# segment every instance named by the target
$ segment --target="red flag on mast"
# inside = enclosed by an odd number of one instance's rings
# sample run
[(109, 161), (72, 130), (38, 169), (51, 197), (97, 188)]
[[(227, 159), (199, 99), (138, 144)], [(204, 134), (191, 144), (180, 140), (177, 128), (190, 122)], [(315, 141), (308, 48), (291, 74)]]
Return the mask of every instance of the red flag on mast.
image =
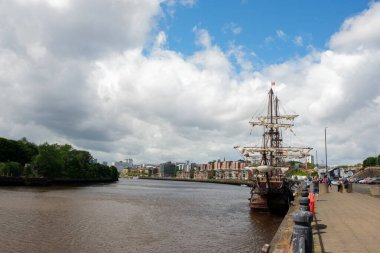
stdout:
[(272, 88), (273, 87), (275, 86), (275, 82), (273, 80), (271, 83)]

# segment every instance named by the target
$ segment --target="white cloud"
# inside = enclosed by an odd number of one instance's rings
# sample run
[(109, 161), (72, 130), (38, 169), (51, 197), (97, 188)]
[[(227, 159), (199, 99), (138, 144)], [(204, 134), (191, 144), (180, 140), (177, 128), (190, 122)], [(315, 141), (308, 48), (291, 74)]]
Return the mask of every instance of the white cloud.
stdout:
[[(323, 128), (328, 125), (329, 158), (331, 163), (355, 163), (370, 155), (377, 155), (380, 149), (380, 138), (377, 133), (380, 108), (380, 71), (380, 46), (376, 20), (380, 12), (379, 3), (371, 4), (369, 10), (347, 20), (339, 32), (332, 36), (328, 50), (318, 52), (314, 49), (304, 58), (289, 60), (281, 64), (269, 66), (259, 72), (254, 71), (243, 46), (232, 45), (226, 53), (213, 42), (208, 30), (194, 27), (196, 42), (202, 49), (186, 57), (169, 49), (166, 45), (166, 34), (154, 28), (154, 21), (163, 15), (159, 1), (126, 1), (113, 1), (116, 6), (104, 5), (102, 1), (68, 1), (68, 8), (59, 10), (59, 14), (47, 12), (48, 4), (32, 4), (11, 2), (3, 3), (0, 9), (0, 100), (0, 131), (6, 138), (20, 138), (24, 136), (37, 143), (46, 141), (72, 144), (79, 148), (88, 149), (100, 160), (118, 160), (130, 157), (139, 162), (161, 162), (169, 160), (189, 160), (204, 162), (218, 158), (235, 159), (240, 158), (232, 147), (238, 144), (252, 144), (248, 120), (259, 109), (265, 107), (263, 102), (272, 79), (281, 87), (275, 89), (288, 112), (295, 112), (301, 115), (296, 122), (296, 137), (290, 137), (293, 144), (312, 146), (323, 154), (324, 137)], [(242, 72), (235, 72), (231, 57), (241, 66)], [(276, 35), (280, 38), (286, 38), (286, 34), (280, 29)], [(364, 25), (372, 34), (358, 28)]]
[(233, 34), (237, 35), (241, 33), (242, 29), (239, 25), (233, 22), (229, 23), (228, 23), (223, 26), (222, 30), (224, 33), (231, 32)]
[(277, 30), (276, 33), (277, 37), (282, 40), (286, 41), (287, 40), (287, 36), (285, 32), (281, 30)]
[(329, 44), (332, 49), (338, 51), (349, 52), (367, 50), (377, 50), (379, 46), (380, 42), (380, 29), (377, 29), (377, 27), (380, 22), (380, 6), (379, 2), (372, 2), (369, 9), (364, 11), (358, 15), (345, 20), (341, 27), (340, 31), (333, 35), (331, 39)]
[[(252, 71), (253, 69), (252, 63), (247, 57), (247, 55), (244, 50), (243, 46), (237, 46), (233, 44), (230, 44), (229, 49), (227, 53), (229, 55), (234, 56), (239, 67), (240, 66), (243, 72), (244, 71)], [(255, 56), (254, 53), (253, 56)]]
[(22, 5), (26, 5), (35, 4), (33, 5), (40, 4), (46, 4), (50, 7), (57, 10), (64, 10), (68, 8), (70, 4), (71, 1), (69, 0), (17, 0), (15, 1)]
[(180, 0), (180, 4), (181, 4), (187, 7), (193, 7), (197, 2), (197, 0)]
[(160, 48), (165, 45), (167, 40), (167, 37), (165, 33), (166, 32), (160, 31), (156, 37), (155, 44), (154, 43), (154, 48)]
[(274, 42), (274, 38), (270, 36), (266, 37), (264, 40), (264, 44), (268, 45), (269, 44)]
[(293, 40), (294, 44), (297, 46), (298, 46), (302, 47), (303, 45), (303, 40), (302, 36), (295, 36)]
[(207, 30), (200, 28), (199, 29), (196, 25), (194, 28), (193, 26), (193, 31), (196, 35), (196, 44), (203, 47), (208, 48), (211, 46), (212, 42), (211, 36), (210, 35)]

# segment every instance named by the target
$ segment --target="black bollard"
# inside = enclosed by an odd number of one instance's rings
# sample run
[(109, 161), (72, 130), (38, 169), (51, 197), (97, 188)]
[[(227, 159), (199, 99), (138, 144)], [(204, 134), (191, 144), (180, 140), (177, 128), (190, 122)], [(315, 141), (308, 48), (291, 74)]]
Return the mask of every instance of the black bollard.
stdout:
[(313, 247), (313, 241), (311, 223), (313, 219), (313, 215), (310, 211), (309, 205), (310, 201), (308, 197), (309, 193), (306, 185), (303, 185), (301, 193), (301, 198), (299, 201), (300, 207), (300, 211), (294, 213), (293, 218), (295, 224), (293, 228), (293, 252), (296, 253), (303, 252), (308, 253), (312, 253)]
[(298, 211), (293, 215), (293, 219), (295, 223), (294, 227), (293, 228), (293, 253), (300, 253), (298, 252), (307, 253), (312, 253), (313, 251), (313, 243), (312, 230), (311, 226), (312, 216), (311, 212), (307, 211)]
[(309, 207), (310, 199), (308, 197), (309, 193), (308, 189), (305, 183), (302, 188), (301, 195), (301, 197), (299, 201), (300, 206), (300, 210), (305, 211), (310, 211), (310, 205)]

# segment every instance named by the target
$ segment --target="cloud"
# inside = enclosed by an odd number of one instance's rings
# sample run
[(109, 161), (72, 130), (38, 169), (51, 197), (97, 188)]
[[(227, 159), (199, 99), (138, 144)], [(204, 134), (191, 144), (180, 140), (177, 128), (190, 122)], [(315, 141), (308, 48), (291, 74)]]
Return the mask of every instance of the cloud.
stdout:
[(233, 22), (229, 23), (228, 23), (224, 25), (222, 29), (223, 33), (227, 33), (229, 32), (235, 35), (237, 35), (241, 33), (242, 29), (240, 26)]
[(208, 48), (211, 46), (212, 40), (211, 36), (210, 35), (207, 30), (200, 28), (199, 29), (196, 25), (194, 28), (193, 26), (193, 31), (196, 35), (196, 44), (203, 47)]
[(293, 40), (293, 43), (297, 46), (302, 47), (303, 45), (303, 40), (302, 36), (295, 36)]
[(197, 2), (197, 0), (180, 0), (180, 4), (181, 4), (187, 7), (193, 7)]
[[(347, 19), (339, 31), (332, 36), (325, 51), (311, 50), (310, 54), (302, 58), (294, 58), (280, 64), (270, 65), (258, 72), (253, 69), (244, 46), (233, 45), (225, 52), (215, 43), (207, 30), (197, 27), (192, 30), (196, 36), (195, 43), (201, 47), (191, 55), (186, 56), (172, 50), (166, 45), (167, 35), (155, 26), (156, 22), (163, 14), (161, 1), (140, 1), (124, 0), (105, 5), (103, 1), (68, 1), (65, 8), (52, 7), (49, 1), (2, 2), (0, 10), (0, 105), (2, 109), (0, 116), (0, 130), (4, 137), (13, 138), (27, 137), (36, 143), (49, 142), (69, 143), (79, 148), (90, 150), (100, 160), (112, 161), (131, 157), (137, 162), (156, 162), (188, 160), (203, 162), (220, 158), (233, 159), (241, 158), (232, 147), (238, 144), (250, 144), (259, 139), (260, 131), (251, 137), (248, 122), (253, 114), (265, 109), (264, 101), (272, 79), (278, 83), (276, 90), (286, 112), (300, 114), (295, 127), (296, 136), (284, 132), (288, 144), (312, 146), (322, 155), (324, 148), (324, 127), (328, 126), (329, 164), (356, 163), (370, 155), (376, 155), (380, 149), (380, 138), (377, 132), (379, 123), (380, 101), (379, 71), (380, 61), (380, 35), (376, 30), (380, 3), (372, 3), (367, 10), (357, 16)], [(370, 34), (362, 30), (363, 24), (374, 33)], [(286, 38), (286, 34), (279, 30), (276, 36)], [(236, 71), (236, 63), (241, 67)]]
[[(242, 71), (251, 71), (253, 70), (253, 66), (252, 63), (248, 57), (249, 56), (251, 56), (251, 54), (249, 54), (247, 55), (245, 51), (243, 46), (237, 46), (233, 43), (231, 43), (228, 50), (227, 55), (233, 56), (235, 59), (239, 67), (241, 67)], [(252, 56), (255, 56), (254, 52)]]
[(166, 32), (160, 31), (156, 37), (155, 43), (154, 44), (154, 48), (159, 48), (165, 45), (167, 40), (167, 37), (165, 33)]
[(264, 39), (264, 44), (267, 45), (273, 43), (275, 41), (273, 37), (269, 36)]
[(333, 35), (329, 43), (330, 48), (336, 51), (349, 52), (359, 51), (366, 50), (377, 50), (379, 46), (380, 42), (380, 30), (374, 28), (380, 21), (380, 4), (377, 2), (372, 2), (369, 8), (358, 15), (345, 20), (343, 24), (340, 29), (340, 31)]
[(30, 5), (30, 4), (34, 5), (45, 4), (52, 8), (56, 10), (63, 10), (67, 9), (70, 5), (71, 0), (16, 0), (17, 3), (21, 5)]
[(287, 35), (284, 31), (280, 30), (277, 30), (276, 33), (277, 37), (282, 40), (285, 41), (287, 40)]

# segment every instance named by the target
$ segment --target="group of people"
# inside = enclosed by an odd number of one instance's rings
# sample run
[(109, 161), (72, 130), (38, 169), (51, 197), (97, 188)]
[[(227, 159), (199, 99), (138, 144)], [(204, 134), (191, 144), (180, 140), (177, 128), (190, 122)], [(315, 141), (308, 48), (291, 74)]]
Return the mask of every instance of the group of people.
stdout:
[[(309, 180), (313, 185), (313, 193), (309, 192), (310, 205), (309, 203), (310, 208), (310, 212), (314, 213), (314, 201), (318, 201), (319, 189), (319, 184), (327, 184), (328, 188), (332, 191), (332, 181), (330, 177), (324, 177), (318, 178), (316, 175), (313, 179)], [(338, 192), (343, 193), (343, 186), (346, 190), (347, 189), (349, 183), (347, 178), (340, 178), (337, 180)]]
[(309, 205), (311, 214), (312, 213), (314, 213), (314, 207), (315, 201), (318, 201), (319, 190), (319, 186), (320, 180), (316, 177), (315, 176), (312, 180), (313, 188), (313, 193), (310, 192), (308, 197), (310, 201)]
[[(332, 190), (332, 181), (330, 177), (323, 177), (317, 178), (319, 177), (315, 176), (312, 181), (313, 185), (313, 193), (318, 195), (319, 193), (319, 185), (320, 183), (327, 184), (329, 189)], [(343, 186), (346, 190), (348, 188), (349, 182), (347, 178), (340, 178), (336, 181), (337, 187), (337, 191), (339, 192), (343, 192)]]
[(338, 189), (337, 190), (342, 193), (343, 191), (343, 186), (346, 190), (348, 187), (349, 182), (347, 178), (339, 178), (339, 180), (337, 182)]
[[(310, 193), (309, 196), (310, 202), (309, 207), (310, 205), (310, 210), (313, 214), (314, 210), (314, 202), (317, 201), (318, 201), (319, 189), (319, 184), (324, 183), (322, 184), (327, 184), (328, 187), (331, 191), (332, 189), (332, 181), (330, 177), (324, 177), (319, 178), (316, 176), (312, 179), (313, 189), (313, 193)], [(349, 182), (347, 178), (339, 178), (337, 181), (337, 191), (343, 193), (343, 186), (346, 190), (348, 187)]]

